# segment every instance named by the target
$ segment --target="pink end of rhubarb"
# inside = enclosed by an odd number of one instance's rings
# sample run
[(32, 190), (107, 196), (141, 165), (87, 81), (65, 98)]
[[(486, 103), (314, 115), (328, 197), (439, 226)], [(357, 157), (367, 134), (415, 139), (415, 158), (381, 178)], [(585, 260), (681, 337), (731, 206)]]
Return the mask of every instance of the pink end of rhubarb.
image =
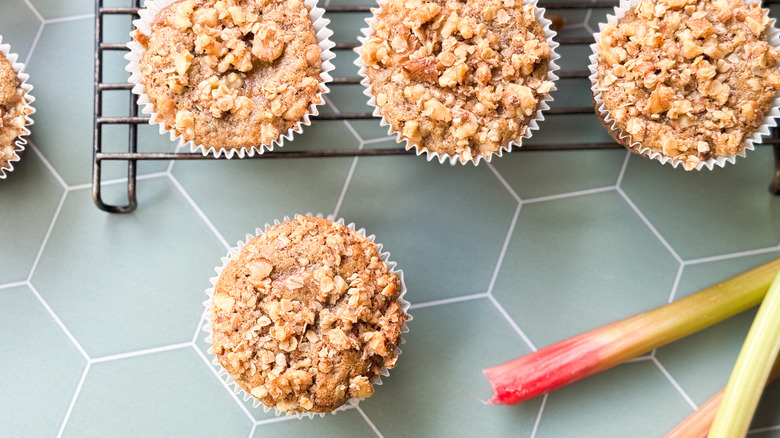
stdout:
[(601, 359), (599, 353), (606, 345), (594, 336), (579, 336), (552, 345), (538, 351), (503, 364), (483, 371), (489, 380), (495, 395), (487, 402), (491, 404), (513, 405), (552, 391), (596, 372)]
[(568, 339), (507, 363), (484, 370), (495, 393), (488, 403), (511, 405), (528, 400), (612, 367), (673, 341), (705, 328), (756, 305), (761, 302), (780, 267), (780, 258), (669, 304), (606, 325)]

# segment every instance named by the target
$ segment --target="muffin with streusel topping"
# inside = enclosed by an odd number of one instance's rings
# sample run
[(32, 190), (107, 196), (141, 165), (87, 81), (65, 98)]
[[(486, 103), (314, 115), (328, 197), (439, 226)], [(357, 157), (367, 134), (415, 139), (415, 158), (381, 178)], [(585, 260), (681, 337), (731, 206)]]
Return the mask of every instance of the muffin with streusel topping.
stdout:
[[(330, 55), (324, 56), (311, 15), (312, 9), (304, 0), (182, 0), (175, 1), (159, 0), (154, 6), (165, 5), (150, 18), (147, 31), (145, 22), (137, 23), (139, 29), (133, 35), (136, 45), (131, 46), (139, 58), (137, 62), (138, 75), (131, 77), (143, 86), (133, 90), (149, 99), (153, 113), (152, 123), (160, 123), (194, 145), (219, 156), (222, 151), (251, 151), (262, 151), (293, 131), (300, 131), (300, 125), (309, 123), (308, 116), (316, 114), (316, 105), (323, 102), (321, 94), (327, 90), (323, 83), (330, 79), (323, 67)], [(323, 44), (329, 44), (326, 35)]]
[(489, 159), (529, 136), (547, 105), (555, 76), (553, 31), (549, 30), (549, 23), (535, 5), (513, 0), (492, 0), (460, 1), (389, 0), (380, 3), (362, 40), (359, 63), (371, 100), (384, 120), (409, 146), (444, 160), (478, 163), (482, 159)]
[(778, 69), (777, 31), (773, 28), (765, 10), (756, 3), (736, 0), (642, 0), (633, 2), (631, 8), (617, 9), (623, 15), (603, 27), (594, 49), (591, 79), (598, 111), (611, 134), (633, 151), (674, 165), (681, 164), (687, 170), (720, 164), (753, 148), (752, 142), (760, 140), (757, 130), (768, 121), (780, 86), (780, 73)]
[(26, 78), (26, 74), (20, 74), (21, 67), (16, 69), (8, 57), (8, 45), (2, 45), (2, 38), (0, 37), (0, 73), (0, 179), (13, 169), (12, 163), (19, 160), (19, 154), (24, 148), (23, 136), (30, 133), (25, 126), (32, 122), (28, 117), (33, 111), (29, 104), (31, 99), (28, 93), (32, 87), (25, 84), (23, 78)]
[(210, 294), (210, 329), (213, 333), (212, 350), (220, 364), (242, 389), (265, 405), (287, 413), (323, 413), (335, 410), (351, 399), (359, 399), (372, 395), (374, 382), (397, 362), (402, 333), (409, 318), (404, 310), (409, 304), (401, 299), (404, 289), (401, 276), (377, 245), (362, 233), (340, 223), (314, 217), (299, 216), (269, 228), (251, 239), (226, 262)]

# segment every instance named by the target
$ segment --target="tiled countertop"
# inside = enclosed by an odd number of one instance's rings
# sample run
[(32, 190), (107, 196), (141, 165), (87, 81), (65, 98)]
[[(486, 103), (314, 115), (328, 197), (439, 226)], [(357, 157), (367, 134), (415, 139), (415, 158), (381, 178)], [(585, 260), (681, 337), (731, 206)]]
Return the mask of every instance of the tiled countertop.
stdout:
[[(689, 173), (617, 151), (515, 153), (476, 168), (443, 166), (412, 156), (395, 157), (142, 163), (138, 211), (128, 215), (109, 215), (94, 207), (89, 188), (92, 135), (94, 4), (88, 0), (2, 0), (0, 33), (26, 63), (37, 100), (32, 142), (16, 169), (0, 186), (0, 437), (284, 437), (660, 437), (725, 384), (754, 312), (747, 313), (612, 370), (541, 398), (513, 407), (485, 406), (491, 390), (481, 370), (593, 327), (653, 307), (780, 256), (780, 199), (766, 192), (772, 170), (770, 148), (762, 147), (725, 169)], [(239, 400), (223, 386), (206, 357), (201, 322), (203, 291), (227, 247), (272, 219), (307, 211), (338, 215), (376, 234), (404, 270), (414, 317), (400, 362), (374, 396), (348, 411), (312, 420), (276, 417)], [(392, 144), (376, 121), (317, 122), (286, 148), (378, 147)], [(533, 141), (608, 141), (592, 116), (550, 117)], [(754, 437), (780, 437), (780, 383), (768, 389), (754, 423)], [(330, 96), (327, 111), (366, 111), (359, 86), (338, 86)], [(567, 11), (568, 36), (587, 36), (606, 12)], [(555, 105), (589, 100), (586, 79), (561, 80)], [(365, 14), (341, 14), (333, 20), (336, 42), (353, 42)], [(584, 69), (588, 52), (583, 46), (563, 47), (563, 70)], [(174, 150), (175, 146), (151, 128), (141, 129), (142, 150)], [(120, 52), (107, 62), (107, 81), (122, 82), (127, 78)], [(354, 76), (353, 53), (341, 51), (336, 60), (338, 76)], [(129, 22), (108, 24), (106, 39), (124, 42)], [(106, 114), (126, 112), (126, 90), (106, 102)], [(106, 185), (107, 199), (121, 200), (122, 180)], [(121, 164), (107, 170), (109, 180), (123, 176)]]

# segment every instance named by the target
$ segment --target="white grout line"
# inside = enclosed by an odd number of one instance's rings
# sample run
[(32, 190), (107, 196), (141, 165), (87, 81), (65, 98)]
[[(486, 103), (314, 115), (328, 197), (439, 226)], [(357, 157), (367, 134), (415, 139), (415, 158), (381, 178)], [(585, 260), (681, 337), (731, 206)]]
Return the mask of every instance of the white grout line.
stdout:
[(254, 426), (257, 426), (282, 422), (289, 421), (298, 418), (293, 415), (286, 415), (284, 416), (279, 416), (271, 418), (259, 420), (254, 420)]
[(667, 379), (694, 411), (698, 409), (698, 407), (684, 390), (679, 384), (660, 362), (655, 356), (651, 359), (658, 368)]
[(90, 18), (94, 18), (94, 14), (86, 14), (67, 17), (63, 17), (45, 20), (44, 19), (44, 24), (51, 24), (65, 22), (80, 20)]
[(79, 381), (75, 392), (70, 402), (58, 432), (57, 434), (57, 438), (61, 437), (72, 413), (72, 411), (85, 381), (88, 372), (91, 366), (91, 365), (88, 361), (85, 368)]
[(676, 274), (670, 294), (668, 298), (667, 303), (671, 303), (675, 300), (680, 281), (681, 279), (685, 264), (679, 264), (677, 273)]
[(776, 425), (767, 427), (752, 429), (748, 432), (748, 435), (766, 432), (776, 431), (780, 430), (780, 424)]
[(744, 251), (701, 258), (684, 261), (685, 265), (694, 265), (704, 263), (728, 260), (734, 258), (745, 257), (764, 254), (773, 252), (777, 252), (780, 248), (776, 247), (767, 247), (769, 248), (764, 248)]
[[(136, 181), (148, 180), (165, 177), (169, 175), (169, 171), (165, 171), (161, 172), (157, 172), (148, 174), (136, 175)], [(122, 178), (119, 178), (100, 182), (102, 187), (119, 184), (126, 184), (128, 180), (127, 176)], [(81, 184), (69, 186), (67, 190), (70, 191), (76, 191), (81, 190), (88, 189), (92, 188), (92, 183), (84, 183), (86, 184)]]
[(350, 121), (344, 120), (343, 123), (345, 126), (355, 138), (356, 139), (357, 139), (359, 143), (362, 143), (359, 148), (362, 148), (363, 144), (363, 140), (360, 136), (359, 134), (349, 122)]
[[(82, 184), (78, 184), (69, 186), (65, 189), (69, 192), (72, 191), (76, 191), (88, 189), (92, 187), (92, 183), (86, 183)], [(111, 180), (113, 181), (108, 181), (101, 184), (101, 185), (114, 184), (120, 182), (119, 180)], [(126, 181), (126, 177), (124, 180)]]
[(253, 438), (255, 432), (257, 427), (257, 423), (253, 423), (249, 433), (248, 438)]
[[(349, 169), (348, 173), (333, 212), (334, 217), (338, 216), (339, 212), (358, 161), (358, 157), (354, 157)], [(348, 121), (344, 120), (343, 123), (350, 132), (359, 142), (358, 151), (362, 150), (365, 143), (357, 132)], [(336, 114), (340, 114), (340, 110), (326, 96), (325, 99), (326, 105), (332, 109)], [(325, 6), (330, 2), (327, 0)]]
[(204, 315), (201, 315), (200, 319), (197, 326), (191, 342), (196, 345), (199, 335), (204, 334), (203, 329), (206, 319)]
[(68, 185), (55, 169), (44, 155), (30, 139), (28, 139), (28, 146), (35, 152), (58, 182), (64, 190), (68, 190)]
[(360, 407), (359, 405), (355, 405), (355, 408), (359, 413), (364, 420), (376, 435), (379, 438), (384, 438), (382, 434), (379, 430), (367, 415)]
[(487, 166), (493, 173), (499, 181), (515, 200), (519, 203), (523, 202), (520, 197), (511, 186), (494, 166), (489, 162), (487, 162)]
[(655, 358), (651, 355), (643, 355), (645, 356), (640, 356), (627, 360), (622, 363), (633, 363), (642, 362), (652, 360)]
[(25, 58), (25, 66), (28, 66), (32, 56), (36, 48), (43, 31), (45, 25), (42, 21), (38, 28), (34, 37), (27, 55)]
[(536, 203), (577, 197), (606, 192), (611, 191), (616, 189), (616, 186), (607, 186), (603, 187), (584, 190), (560, 194), (545, 196), (534, 198), (527, 199), (523, 200), (523, 204)]
[(32, 4), (29, 0), (23, 0), (24, 2), (35, 16), (38, 18), (41, 23), (45, 22), (45, 20), (43, 17)]
[(484, 298), (487, 298), (488, 294), (486, 293), (480, 293), (478, 294), (474, 294), (455, 297), (435, 300), (425, 302), (415, 303), (411, 304), (409, 310), (413, 310), (444, 305), (449, 304), (467, 301), (471, 301)]
[(619, 186), (616, 191), (621, 195), (631, 208), (662, 244), (678, 263), (684, 263), (682, 259), (663, 236), (658, 231), (634, 203)]
[(202, 351), (193, 344), (192, 347), (203, 361), (222, 387), (228, 392), (235, 402), (250, 420), (254, 424), (256, 420), (246, 407), (241, 401), (238, 397), (236, 393), (229, 387), (219, 375), (216, 370), (212, 364)]
[(591, 34), (595, 33), (591, 27), (588, 23), (591, 17), (592, 13), (592, 8), (588, 8), (585, 15), (582, 23), (584, 28)]
[(27, 281), (21, 281), (17, 282), (14, 282), (1, 285), (0, 286), (0, 290), (12, 288), (16, 287), (25, 286), (27, 285)]
[(388, 136), (376, 138), (366, 140), (362, 140), (364, 145), (378, 143), (390, 141), (396, 141), (398, 136), (394, 136), (390, 135), (392, 136)]
[(167, 174), (169, 179), (176, 187), (185, 199), (207, 226), (223, 245), (226, 250), (229, 250), (231, 247), (222, 235), (186, 191), (176, 178), (171, 174)]
[(39, 301), (54, 320), (56, 324), (60, 327), (68, 338), (74, 345), (82, 356), (88, 361), (90, 360), (89, 356), (76, 339), (64, 324), (61, 320), (54, 312), (48, 304), (42, 297), (33, 285), (29, 281), (27, 285)]
[(537, 351), (537, 348), (519, 327), (499, 302), (492, 295), (488, 295), (487, 299), (488, 298), (494, 305), (499, 312), (506, 320), (514, 330), (521, 338), (532, 351)]
[(583, 28), (587, 29), (584, 23), (576, 23), (578, 24), (565, 25), (566, 30), (576, 29)]
[(336, 114), (340, 114), (340, 111), (327, 96), (323, 96), (326, 104), (326, 106), (330, 107)]
[(492, 294), (497, 277), (503, 263), (504, 258), (513, 234), (522, 207), (522, 203), (519, 203), (510, 222), (510, 225), (506, 235), (495, 267), (490, 280), (487, 291), (488, 296)]
[(194, 346), (192, 342), (187, 342), (181, 343), (159, 347), (155, 347), (146, 349), (100, 357), (92, 359), (92, 363), (102, 363), (122, 359), (142, 356), (181, 349)]
[(67, 197), (68, 192), (66, 190), (63, 194), (56, 208), (53, 216), (48, 227), (32, 265), (27, 277), (28, 283), (31, 279), (38, 265), (43, 252), (47, 244), (60, 213), (63, 206)]
[(633, 154), (628, 150), (627, 149), (625, 157), (618, 176), (616, 184), (616, 187), (620, 187), (622, 183), (627, 167), (630, 157)]
[(548, 397), (549, 393), (547, 393), (543, 396), (539, 410), (536, 417), (530, 437), (531, 438), (535, 438), (536, 434), (542, 418), (543, 413)]
[[(355, 170), (359, 159), (359, 157), (354, 157), (349, 169), (343, 186), (336, 204), (333, 211), (333, 216), (338, 218), (339, 213), (347, 192), (349, 186)], [(363, 147), (362, 142), (359, 149), (360, 151)]]

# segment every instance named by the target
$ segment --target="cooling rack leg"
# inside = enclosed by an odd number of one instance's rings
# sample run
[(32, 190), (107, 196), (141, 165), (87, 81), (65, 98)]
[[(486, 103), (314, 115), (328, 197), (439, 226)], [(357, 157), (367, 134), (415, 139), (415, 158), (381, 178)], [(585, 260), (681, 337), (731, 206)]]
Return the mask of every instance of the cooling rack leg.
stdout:
[[(102, 10), (102, 0), (98, 0), (95, 4), (95, 77), (94, 85), (95, 89), (94, 112), (95, 117), (93, 129), (92, 194), (94, 202), (98, 208), (104, 211), (114, 213), (129, 213), (136, 209), (137, 205), (136, 194), (136, 160), (127, 160), (128, 169), (127, 178), (127, 205), (111, 205), (104, 202), (102, 196), (102, 160), (99, 156), (102, 152), (102, 124), (98, 123), (98, 119), (102, 116), (102, 94), (100, 87), (102, 80), (102, 57), (103, 51), (100, 46), (102, 41), (103, 15)], [(129, 152), (136, 153), (136, 128), (132, 125), (129, 136)], [(134, 101), (131, 96), (131, 115), (135, 114), (136, 109)], [(138, 6), (138, 0), (133, 3)]]
[(93, 200), (97, 207), (104, 211), (112, 213), (129, 213), (135, 210), (137, 206), (136, 189), (136, 174), (135, 169), (136, 165), (135, 161), (128, 161), (128, 178), (126, 182), (127, 188), (127, 204), (123, 205), (115, 205), (104, 203), (102, 196), (102, 162), (96, 159), (93, 162), (93, 171), (92, 192)]

